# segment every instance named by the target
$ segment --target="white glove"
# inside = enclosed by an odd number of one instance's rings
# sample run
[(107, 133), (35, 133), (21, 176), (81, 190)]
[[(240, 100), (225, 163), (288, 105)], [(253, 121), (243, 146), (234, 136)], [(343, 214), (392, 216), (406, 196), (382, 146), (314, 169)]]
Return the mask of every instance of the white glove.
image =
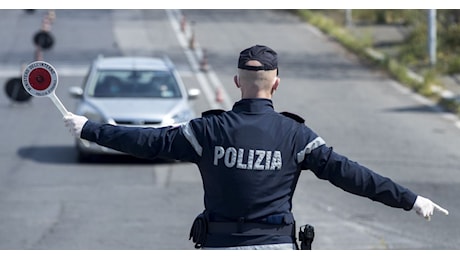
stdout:
[(423, 217), (428, 221), (430, 221), (435, 209), (447, 215), (450, 213), (445, 209), (434, 203), (430, 200), (421, 196), (417, 196), (417, 197), (412, 209), (419, 215)]
[(74, 114), (69, 112), (68, 114), (63, 117), (64, 122), (66, 127), (68, 127), (71, 134), (76, 137), (80, 137), (81, 136), (81, 132), (84, 125), (88, 120), (86, 117), (77, 115)]

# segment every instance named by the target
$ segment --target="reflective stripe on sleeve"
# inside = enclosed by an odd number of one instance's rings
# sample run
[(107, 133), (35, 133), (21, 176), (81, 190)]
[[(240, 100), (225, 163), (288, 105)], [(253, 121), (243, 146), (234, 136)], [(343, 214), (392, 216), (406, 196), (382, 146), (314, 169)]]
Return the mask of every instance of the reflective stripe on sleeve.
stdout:
[(320, 137), (318, 137), (316, 138), (305, 146), (305, 148), (298, 153), (297, 154), (297, 162), (299, 163), (303, 161), (307, 155), (311, 153), (311, 151), (325, 144), (325, 141)]
[(199, 144), (197, 139), (196, 138), (195, 133), (191, 126), (190, 125), (188, 121), (187, 123), (181, 126), (182, 127), (185, 138), (186, 138), (195, 150), (199, 156), (202, 156), (202, 146)]

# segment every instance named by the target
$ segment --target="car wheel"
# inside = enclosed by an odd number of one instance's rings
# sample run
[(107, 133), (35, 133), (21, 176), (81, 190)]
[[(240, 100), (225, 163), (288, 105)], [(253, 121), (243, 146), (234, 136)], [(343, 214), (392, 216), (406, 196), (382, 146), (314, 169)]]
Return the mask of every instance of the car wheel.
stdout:
[(84, 163), (91, 162), (95, 159), (92, 157), (94, 157), (92, 153), (86, 152), (76, 143), (75, 148), (77, 152), (77, 161), (80, 163)]
[(92, 156), (90, 154), (80, 151), (78, 151), (77, 157), (77, 161), (81, 163), (91, 162), (92, 160)]

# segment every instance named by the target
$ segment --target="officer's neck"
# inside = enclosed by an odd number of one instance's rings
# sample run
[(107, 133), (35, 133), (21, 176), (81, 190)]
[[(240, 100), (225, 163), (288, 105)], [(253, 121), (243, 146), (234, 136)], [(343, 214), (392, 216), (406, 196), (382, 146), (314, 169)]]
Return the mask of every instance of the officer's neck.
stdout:
[(242, 96), (241, 94), (242, 99), (270, 99), (272, 98), (272, 94), (266, 91), (257, 91), (255, 92), (242, 92)]

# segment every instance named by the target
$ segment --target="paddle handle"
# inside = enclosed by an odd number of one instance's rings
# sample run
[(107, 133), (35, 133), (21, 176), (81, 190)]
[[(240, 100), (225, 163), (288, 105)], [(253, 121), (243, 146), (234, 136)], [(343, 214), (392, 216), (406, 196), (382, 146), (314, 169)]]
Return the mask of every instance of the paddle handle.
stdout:
[(51, 98), (51, 99), (55, 105), (59, 110), (63, 116), (67, 115), (69, 113), (60, 100), (56, 95), (55, 92), (53, 92), (47, 97)]

